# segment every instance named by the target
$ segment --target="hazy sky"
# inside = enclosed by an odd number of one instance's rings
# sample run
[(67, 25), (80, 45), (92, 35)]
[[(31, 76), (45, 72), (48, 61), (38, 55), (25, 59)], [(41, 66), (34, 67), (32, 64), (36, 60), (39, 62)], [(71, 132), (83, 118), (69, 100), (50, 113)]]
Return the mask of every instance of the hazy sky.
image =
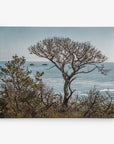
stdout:
[(38, 58), (37, 56), (29, 54), (28, 47), (35, 44), (40, 40), (42, 40), (46, 38), (50, 38), (54, 36), (61, 37), (68, 37), (72, 39), (73, 40), (81, 42), (90, 41), (92, 45), (96, 47), (97, 49), (101, 50), (103, 54), (104, 54), (109, 57), (108, 61), (113, 61), (114, 63), (114, 27), (0, 27), (0, 61), (10, 60), (12, 56), (16, 54), (20, 56), (25, 56), (25, 58), (29, 61), (34, 61), (43, 60), (42, 58)]

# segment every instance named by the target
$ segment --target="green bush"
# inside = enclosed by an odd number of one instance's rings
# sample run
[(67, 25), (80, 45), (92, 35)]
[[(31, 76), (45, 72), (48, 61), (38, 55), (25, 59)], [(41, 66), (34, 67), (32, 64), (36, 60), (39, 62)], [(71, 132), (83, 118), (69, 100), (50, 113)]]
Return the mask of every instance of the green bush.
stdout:
[[(28, 67), (25, 67), (24, 65), (26, 61), (24, 57), (20, 57), (20, 58), (17, 55), (13, 56), (11, 61), (8, 61), (5, 65), (5, 67), (0, 67), (0, 71), (2, 75), (1, 74), (2, 85), (4, 96), (8, 104), (7, 107), (8, 110), (3, 111), (6, 115), (6, 117), (12, 115), (12, 117), (16, 117), (19, 113), (21, 117), (33, 117), (35, 114), (35, 109), (40, 105), (40, 101), (41, 91), (40, 91), (43, 86), (42, 80), (41, 77), (44, 73), (36, 72), (34, 79), (30, 77), (30, 75), (32, 72), (33, 71), (29, 71)], [(12, 112), (13, 114), (13, 115), (11, 114)]]

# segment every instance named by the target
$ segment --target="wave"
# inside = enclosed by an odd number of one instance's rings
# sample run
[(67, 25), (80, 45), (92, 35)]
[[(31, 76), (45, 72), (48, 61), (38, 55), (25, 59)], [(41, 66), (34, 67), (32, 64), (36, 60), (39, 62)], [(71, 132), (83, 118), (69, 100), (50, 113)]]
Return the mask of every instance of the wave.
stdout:
[(108, 91), (113, 92), (114, 90), (114, 89), (104, 89), (99, 91), (103, 92)]
[(88, 94), (79, 94), (82, 96), (88, 96)]

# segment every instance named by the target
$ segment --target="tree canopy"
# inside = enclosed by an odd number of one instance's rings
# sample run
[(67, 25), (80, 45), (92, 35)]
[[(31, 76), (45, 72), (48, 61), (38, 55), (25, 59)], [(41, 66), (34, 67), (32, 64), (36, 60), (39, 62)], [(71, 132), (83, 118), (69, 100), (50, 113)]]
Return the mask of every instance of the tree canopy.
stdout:
[[(54, 38), (45, 39), (41, 41), (40, 41), (35, 45), (34, 45), (29, 48), (30, 52), (40, 57), (46, 58), (54, 64), (62, 73), (62, 75), (65, 81), (64, 88), (64, 94), (65, 94), (64, 98), (68, 100), (71, 96), (73, 92), (70, 86), (71, 82), (76, 79), (75, 75), (82, 73), (89, 73), (97, 69), (103, 74), (105, 74), (104, 66), (102, 65), (97, 65), (107, 60), (107, 57), (101, 53), (102, 52), (98, 50), (93, 46), (92, 46), (90, 42), (78, 42), (74, 41), (69, 38), (64, 38), (52, 37)], [(84, 69), (89, 65), (93, 66), (92, 67), (88, 69)], [(68, 67), (69, 69), (67, 69), (66, 70), (66, 66)], [(70, 68), (70, 72), (69, 71), (69, 70)]]

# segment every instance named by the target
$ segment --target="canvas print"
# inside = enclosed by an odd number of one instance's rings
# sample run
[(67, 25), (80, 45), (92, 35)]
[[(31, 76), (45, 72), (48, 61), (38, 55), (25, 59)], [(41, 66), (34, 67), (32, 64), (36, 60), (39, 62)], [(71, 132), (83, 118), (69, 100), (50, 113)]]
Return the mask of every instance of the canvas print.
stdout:
[(0, 118), (114, 118), (114, 27), (0, 27)]

